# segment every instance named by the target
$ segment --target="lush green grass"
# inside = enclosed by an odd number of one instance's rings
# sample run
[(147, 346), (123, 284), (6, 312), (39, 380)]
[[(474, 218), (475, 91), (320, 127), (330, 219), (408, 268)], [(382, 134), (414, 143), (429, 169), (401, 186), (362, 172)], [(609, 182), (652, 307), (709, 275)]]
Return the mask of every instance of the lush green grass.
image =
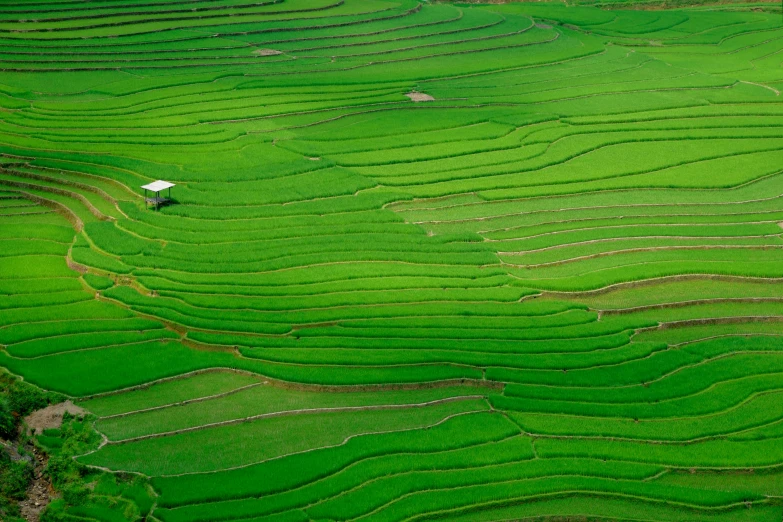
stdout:
[(171, 381), (165, 381), (122, 394), (111, 394), (79, 402), (82, 407), (99, 416), (115, 415), (152, 408), (158, 408), (183, 402), (225, 393), (250, 385), (259, 384), (259, 379), (255, 376), (226, 371), (216, 371), (196, 375)]
[[(293, 454), (284, 458), (271, 460), (256, 465), (213, 473), (195, 474), (155, 478), (152, 483), (161, 494), (161, 504), (171, 506), (244, 497), (256, 497), (277, 493), (296, 502), (296, 489), (313, 481), (316, 491), (320, 488), (319, 479), (352, 470), (353, 466), (365, 468), (370, 472), (377, 467), (382, 471), (394, 466), (398, 462), (432, 453), (435, 460), (442, 451), (447, 460), (452, 453), (477, 445), (497, 443), (519, 435), (519, 429), (501, 414), (484, 412), (452, 417), (433, 427), (405, 432), (393, 432), (358, 436), (335, 448), (322, 448), (310, 452)], [(517, 458), (531, 457), (532, 451), (528, 438), (515, 441), (511, 447)]]
[(299, 392), (291, 390), (283, 390), (255, 382), (257, 386), (249, 387), (229, 395), (183, 405), (109, 419), (99, 419), (96, 427), (111, 440), (119, 440), (146, 435), (196, 427), (215, 423), (262, 416), (289, 411), (323, 409), (359, 408), (369, 406), (420, 404), (468, 395), (479, 395), (486, 390), (455, 387), (405, 391), (338, 393)]
[[(130, 521), (148, 515), (164, 522), (228, 520), (483, 520), (542, 519), (780, 521), (783, 266), (783, 131), (780, 6), (772, 3), (728, 3), (633, 1), (435, 5), (408, 0), (180, 0), (115, 2), (50, 0), (0, 7), (0, 365), (37, 386), (69, 395), (92, 415), (37, 437), (61, 467), (49, 470), (63, 496), (50, 507), (51, 519)], [(173, 181), (172, 205), (146, 210), (140, 186), (158, 178)], [(410, 92), (435, 98), (416, 103)]]
[[(418, 407), (414, 415), (406, 408), (326, 413), (304, 413), (287, 416), (275, 416), (254, 421), (215, 427), (162, 437), (109, 445), (81, 460), (85, 463), (103, 462), (114, 469), (126, 469), (152, 475), (168, 475), (189, 472), (202, 472), (258, 463), (270, 459), (323, 447), (344, 444), (349, 438), (368, 433), (401, 431), (434, 425), (453, 415), (469, 412), (487, 410), (488, 406), (483, 400), (472, 399)], [(283, 430), (287, 431), (288, 437), (279, 437)]]

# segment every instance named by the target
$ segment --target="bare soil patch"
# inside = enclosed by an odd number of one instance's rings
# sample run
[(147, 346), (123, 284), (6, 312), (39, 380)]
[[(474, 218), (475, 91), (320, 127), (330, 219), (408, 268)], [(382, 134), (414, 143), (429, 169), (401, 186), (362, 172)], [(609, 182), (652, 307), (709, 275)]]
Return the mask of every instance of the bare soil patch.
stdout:
[(433, 101), (436, 99), (429, 94), (421, 93), (416, 91), (413, 91), (405, 94), (405, 96), (409, 97), (413, 102), (424, 102)]
[(282, 52), (278, 50), (272, 49), (260, 49), (253, 51), (252, 55), (253, 54), (259, 56), (273, 56), (282, 54)]
[(46, 429), (59, 428), (62, 423), (64, 413), (67, 412), (74, 415), (82, 415), (87, 411), (77, 406), (69, 400), (67, 401), (38, 410), (25, 417), (25, 422), (32, 434), (41, 433)]

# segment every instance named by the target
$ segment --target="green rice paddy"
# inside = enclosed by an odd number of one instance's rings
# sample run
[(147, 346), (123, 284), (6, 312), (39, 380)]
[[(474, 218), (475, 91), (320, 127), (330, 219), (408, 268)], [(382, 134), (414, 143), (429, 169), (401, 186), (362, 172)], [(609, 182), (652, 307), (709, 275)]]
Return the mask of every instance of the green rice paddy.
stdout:
[[(57, 520), (278, 522), (320, 520), (587, 520), (779, 522), (783, 514), (783, 16), (780, 3), (635, 2), (463, 4), (408, 0), (33, 0), (0, 4), (0, 366), (41, 388), (65, 394), (84, 409), (98, 434), (80, 436), (87, 449), (76, 459), (86, 474), (104, 472), (85, 495), (56, 500)], [(175, 183), (172, 205), (147, 210), (141, 185), (160, 179)], [(65, 428), (40, 435), (41, 446), (56, 449)]]

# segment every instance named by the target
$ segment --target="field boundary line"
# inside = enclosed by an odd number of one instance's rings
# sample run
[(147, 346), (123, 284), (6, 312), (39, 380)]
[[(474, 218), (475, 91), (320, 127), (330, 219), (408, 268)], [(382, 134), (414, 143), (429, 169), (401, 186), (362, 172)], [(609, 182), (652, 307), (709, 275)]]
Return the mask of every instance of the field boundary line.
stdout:
[(764, 84), (748, 81), (743, 80), (739, 80), (740, 84), (741, 83), (757, 86), (772, 91), (776, 96), (780, 96), (780, 91), (770, 86)]
[(357, 406), (352, 406), (321, 408), (308, 408), (265, 413), (236, 419), (232, 419), (164, 432), (150, 434), (124, 439), (109, 441), (108, 445), (118, 445), (171, 436), (214, 428), (239, 424), (270, 418), (299, 415), (330, 413), (341, 413), (371, 411), (398, 410), (423, 408), (446, 403), (485, 399), (484, 395), (470, 395), (444, 398), (422, 403)]
[[(460, 514), (477, 513), (488, 509), (508, 507), (532, 501), (566, 498), (573, 498), (574, 496), (624, 499), (639, 502), (664, 505), (671, 507), (677, 506), (699, 512), (717, 512), (730, 510), (736, 508), (748, 508), (748, 502), (737, 502), (718, 506), (689, 504), (684, 502), (668, 500), (664, 498), (640, 496), (626, 493), (586, 489), (576, 489), (574, 490), (562, 490), (557, 492), (508, 497), (504, 499), (485, 502), (448, 509), (440, 509), (418, 514), (408, 519), (413, 522), (418, 522), (426, 520), (441, 519), (451, 514)], [(521, 519), (513, 519), (514, 522), (534, 522), (542, 519), (539, 517), (534, 516)], [(640, 519), (635, 518), (631, 519), (624, 519), (634, 522), (651, 522), (648, 518)], [(558, 476), (547, 475), (528, 480), (539, 480)], [(387, 504), (391, 504), (414, 494), (410, 493)], [(766, 500), (758, 499), (750, 503), (766, 504)], [(632, 482), (632, 479), (625, 479), (626, 482)], [(511, 518), (502, 522), (511, 522)], [(610, 479), (606, 477), (596, 477)]]
[[(625, 308), (605, 309), (597, 309), (601, 315), (619, 315), (649, 310), (667, 309), (692, 306), (696, 306), (704, 304), (717, 304), (737, 302), (740, 303), (764, 303), (768, 302), (773, 303), (783, 302), (783, 297), (717, 297), (715, 298), (709, 298), (643, 305)], [(676, 325), (685, 321), (720, 319), (725, 319), (731, 317), (779, 317), (771, 315), (769, 316), (730, 316), (718, 318), (690, 319), (684, 320), (659, 322), (660, 325)]]
[[(156, 331), (166, 328), (162, 325), (156, 329), (155, 327), (142, 329), (134, 328), (122, 330), (111, 330), (81, 331), (69, 333), (57, 333), (41, 337), (36, 337), (13, 342), (5, 345), (6, 347), (10, 347), (25, 343), (47, 340), (51, 339), (55, 340), (59, 338), (68, 337), (87, 335), (98, 335), (124, 333), (140, 333)], [(120, 321), (124, 319), (112, 319), (116, 321)], [(135, 318), (128, 318), (128, 319), (132, 320)]]
[[(733, 186), (720, 188), (681, 188), (675, 189), (664, 187), (619, 188), (602, 190), (582, 194), (589, 196), (597, 194), (615, 193), (650, 192), (663, 192), (676, 190), (680, 192), (711, 193), (731, 192), (776, 176), (782, 174), (781, 170)], [(433, 211), (445, 210), (462, 207), (472, 207), (496, 204), (523, 202), (529, 200), (556, 200), (569, 199), (580, 194), (565, 194), (543, 195), (507, 198), (503, 199), (483, 199), (466, 203), (461, 203), (439, 207), (409, 208), (394, 212)], [(658, 207), (677, 206), (677, 204), (665, 203), (642, 203), (625, 205), (605, 205), (559, 208), (548, 208), (523, 212), (464, 219), (468, 221), (531, 214), (611, 208)], [(466, 192), (432, 197), (420, 197), (409, 200), (387, 203), (384, 208), (400, 204), (444, 200), (466, 195), (471, 195), (481, 198), (480, 194), (483, 190)], [(771, 197), (737, 201), (719, 202), (704, 202), (688, 203), (689, 206), (731, 205), (769, 201), (783, 197), (779, 194)], [(449, 223), (451, 219), (442, 222)], [(463, 220), (453, 220), (458, 222)]]
[[(345, 0), (337, 0), (336, 2), (319, 7), (285, 11), (263, 11), (259, 13), (240, 13), (205, 15), (200, 15), (196, 17), (186, 17), (180, 16), (164, 18), (140, 19), (133, 19), (122, 22), (102, 23), (90, 25), (55, 27), (28, 29), (3, 30), (2, 33), (24, 33), (33, 35), (43, 32), (78, 32), (101, 28), (117, 27), (128, 25), (143, 25), (147, 23), (176, 22), (187, 22), (206, 19), (257, 16), (286, 14), (327, 10), (344, 5)], [(269, 0), (263, 7), (269, 5), (282, 4), (284, 0)], [(144, 32), (129, 33), (122, 36), (135, 36)], [(148, 32), (164, 32), (164, 28)], [(79, 37), (66, 37), (65, 40)], [(91, 20), (94, 17), (86, 17)], [(243, 22), (235, 22), (239, 25)], [(203, 26), (195, 26), (199, 29)], [(192, 12), (188, 10), (183, 13)], [(175, 30), (175, 27), (168, 30)]]
[(307, 391), (322, 391), (336, 393), (354, 391), (397, 391), (429, 389), (458, 386), (463, 386), (501, 390), (505, 384), (497, 381), (485, 381), (468, 378), (456, 378), (422, 382), (400, 383), (361, 384), (329, 385), (285, 381), (247, 370), (229, 367), (213, 366), (162, 378), (120, 389), (96, 393), (90, 395), (71, 397), (82, 401), (144, 389), (159, 383), (167, 382), (186, 378), (205, 373), (232, 372), (254, 377), (262, 377), (272, 385), (280, 388)]
[(216, 394), (194, 398), (168, 404), (120, 413), (102, 416), (98, 416), (98, 420), (104, 420), (124, 417), (179, 406), (206, 401), (232, 395), (246, 390), (253, 387), (262, 386), (264, 382), (256, 382), (223, 392)]
[[(524, 236), (496, 239), (485, 238), (485, 242), (494, 243), (500, 243), (514, 241), (520, 241), (575, 232), (597, 231), (623, 229), (644, 228), (665, 228), (669, 227), (676, 228), (689, 227), (700, 228), (702, 227), (719, 229), (723, 227), (745, 226), (774, 223), (778, 223), (781, 219), (770, 219), (772, 220), (729, 222), (707, 223), (651, 223), (629, 224), (571, 228)], [(694, 238), (692, 237), (700, 238), (704, 236), (666, 236), (629, 236), (633, 238), (645, 238), (649, 237), (654, 238)], [(730, 238), (735, 236), (706, 236), (705, 238), (711, 239), (724, 238)], [(759, 236), (740, 236), (743, 237), (761, 237)], [(577, 244), (581, 243), (567, 243), (564, 245)], [(766, 235), (781, 235), (779, 233)], [(491, 234), (491, 231), (484, 233)]]
[[(649, 214), (625, 214), (621, 216), (579, 217), (568, 219), (545, 221), (497, 228), (476, 230), (481, 235), (558, 224), (591, 222), (589, 221), (626, 220), (655, 218), (664, 219), (676, 217), (686, 217), (706, 218), (732, 216), (742, 216), (760, 214), (781, 214), (779, 209), (750, 212), (710, 213), (671, 213)], [(682, 222), (672, 223), (652, 221), (648, 223), (632, 223), (620, 226), (664, 226), (674, 224), (682, 226), (722, 225), (767, 222), (779, 220), (759, 221), (725, 222), (720, 221), (712, 222)], [(588, 230), (606, 228), (603, 226), (583, 227), (565, 228), (561, 230), (557, 230), (547, 233), (554, 233), (575, 230)], [(436, 223), (436, 224), (475, 221), (470, 219), (438, 222), (434, 221), (428, 221), (412, 222), (415, 224)], [(517, 217), (526, 213), (512, 213), (507, 215), (492, 216), (486, 219)], [(553, 212), (575, 212), (578, 210), (566, 209), (553, 210)], [(596, 206), (583, 209), (591, 211), (597, 209), (612, 208)], [(524, 235), (517, 238), (536, 237), (539, 235)], [(615, 207), (620, 208), (637, 207), (635, 205)], [(515, 238), (506, 238), (492, 241), (501, 241)], [(637, 205), (642, 209), (645, 205)], [(672, 205), (656, 205), (662, 207)], [(617, 228), (618, 225), (609, 225)]]
[[(380, 458), (395, 456), (419, 456), (423, 454), (439, 454), (457, 452), (465, 450), (498, 444), (520, 437), (524, 437), (523, 434), (516, 433), (511, 435), (500, 438), (487, 439), (474, 443), (468, 443), (467, 445), (445, 449), (440, 449), (417, 451), (407, 449), (400, 451), (393, 451), (376, 455), (365, 456), (353, 461), (348, 464), (315, 479), (310, 482), (303, 483), (288, 490), (277, 490), (267, 493), (259, 495), (250, 494), (250, 495), (220, 500), (207, 500), (169, 506), (171, 510), (183, 507), (197, 506), (225, 502), (230, 502), (248, 499), (260, 499), (267, 495), (275, 495), (309, 487), (314, 484), (327, 480), (334, 476), (345, 472), (350, 469), (359, 465), (364, 462)], [(389, 476), (396, 476), (407, 472), (399, 472)], [(380, 477), (376, 477), (365, 482), (374, 481)], [(329, 498), (333, 498), (341, 494), (340, 493)]]
[[(67, 206), (57, 201), (49, 199), (21, 190), (14, 191), (22, 197), (45, 207), (50, 208), (56, 213), (64, 217), (69, 222), (76, 233), (82, 232), (84, 224), (80, 217)], [(3, 185), (2, 180), (0, 180), (0, 185)]]
[[(51, 183), (60, 185), (64, 185), (84, 190), (96, 194), (109, 203), (115, 206), (117, 205), (117, 200), (98, 187), (66, 179), (61, 179), (10, 168), (0, 168), (0, 173), (6, 173), (13, 176)], [(32, 165), (27, 167), (31, 169), (35, 169)]]
[[(586, 489), (563, 490), (550, 493), (536, 493), (520, 496), (511, 496), (501, 500), (496, 500), (447, 509), (438, 509), (418, 514), (407, 519), (411, 521), (417, 521), (431, 519), (439, 519), (449, 513), (461, 512), (468, 513), (480, 511), (490, 507), (500, 507), (512, 505), (538, 498), (545, 498), (572, 497), (576, 495), (607, 497), (616, 497), (651, 503), (660, 503), (700, 511), (720, 511), (730, 509), (734, 507), (747, 507), (747, 502), (736, 502), (726, 505), (690, 504), (686, 502), (656, 497), (650, 497), (615, 491), (611, 492), (585, 488)], [(632, 484), (639, 482), (630, 478), (618, 479), (604, 476), (574, 473), (566, 474), (544, 475), (502, 480), (494, 482), (477, 483), (448, 487), (435, 487), (423, 490), (409, 492), (393, 499), (359, 516), (368, 516), (379, 512), (399, 502), (423, 493), (428, 493), (448, 491), (468, 490), (484, 484), (491, 484), (495, 485), (538, 481), (553, 478), (561, 478), (568, 477), (601, 479)], [(764, 500), (758, 499), (753, 502), (764, 502)]]
[[(244, 4), (233, 4), (218, 6), (206, 6), (177, 9), (142, 11), (123, 11), (122, 7), (136, 8), (152, 6), (187, 5), (183, 2), (161, 2), (153, 4), (133, 4), (116, 7), (119, 11), (114, 13), (94, 13), (87, 15), (65, 16), (45, 18), (31, 18), (28, 20), (37, 23), (46, 23), (69, 22), (77, 20), (93, 20), (102, 18), (121, 17), (141, 17), (150, 16), (149, 20), (153, 22), (171, 21), (170, 18), (157, 19), (154, 15), (167, 15), (180, 13), (185, 14), (208, 11), (231, 11), (237, 9), (247, 9), (270, 6), (283, 3), (283, 0), (267, 0), (259, 2)], [(93, 10), (97, 8), (93, 5), (89, 7), (77, 8), (55, 9), (51, 11), (6, 11), (1, 14), (42, 14), (70, 12), (81, 10)], [(87, 29), (102, 26), (76, 26), (73, 30)], [(179, 20), (200, 20), (201, 16), (196, 17), (184, 17)], [(101, 6), (96, 9), (110, 9), (115, 6)], [(219, 16), (234, 16), (229, 13)], [(13, 23), (19, 20), (8, 20)], [(249, 13), (255, 15), (260, 13)]]
[[(730, 337), (746, 337), (750, 336), (757, 337), (783, 337), (783, 333), (780, 334), (770, 333), (750, 332), (752, 333), (745, 333), (723, 334), (689, 340), (678, 343), (675, 343), (668, 345), (674, 348), (678, 348), (685, 346), (715, 339), (718, 339)], [(777, 371), (772, 373), (778, 373)]]
[[(510, 266), (523, 267), (531, 269), (542, 268), (561, 265), (616, 255), (621, 255), (644, 252), (673, 251), (710, 250), (759, 250), (782, 249), (783, 245), (768, 244), (752, 245), (738, 245), (703, 245), (699, 246), (691, 245), (674, 245), (654, 247), (648, 247), (612, 250), (576, 257), (541, 263), (523, 265), (517, 264), (509, 264)], [(525, 251), (520, 252), (498, 252), (499, 255), (516, 256), (526, 256), (529, 252)], [(777, 235), (773, 236), (742, 236), (745, 237), (780, 237)]]
[[(201, 34), (197, 36), (183, 37), (167, 40), (154, 40), (147, 43), (160, 44), (206, 39), (211, 37), (230, 39), (230, 37), (254, 34), (259, 34), (289, 30), (285, 27), (279, 28), (274, 27), (261, 30), (207, 34)], [(418, 2), (415, 7), (398, 14), (366, 20), (361, 20), (329, 24), (297, 27), (296, 29), (301, 31), (339, 27), (362, 24), (378, 21), (386, 21), (391, 19), (402, 18), (421, 10), (422, 4)], [(171, 26), (166, 28), (132, 33), (131, 36), (154, 34), (160, 34), (177, 30)], [(47, 38), (45, 42), (70, 42), (84, 40), (78, 36), (64, 37)], [(102, 42), (102, 45), (77, 45), (76, 48), (84, 48), (126, 46), (126, 43), (118, 43)], [(354, 16), (383, 13), (394, 10), (390, 7), (374, 11), (355, 13)], [(109, 40), (114, 38), (110, 35), (100, 35), (91, 38), (95, 40)], [(300, 18), (277, 19), (278, 22), (289, 22), (302, 20)], [(220, 24), (225, 26), (242, 25), (246, 22), (240, 22)], [(52, 48), (56, 46), (46, 46)]]
[(255, 463), (247, 464), (230, 468), (224, 468), (219, 470), (202, 472), (192, 472), (175, 475), (160, 475), (165, 477), (213, 473), (248, 467), (288, 457), (294, 455), (308, 453), (324, 449), (329, 449), (343, 446), (351, 440), (362, 436), (381, 435), (391, 433), (399, 433), (409, 431), (427, 430), (440, 425), (454, 418), (468, 415), (485, 414), (494, 414), (489, 408), (485, 410), (476, 410), (457, 413), (449, 415), (431, 424), (411, 428), (391, 430), (368, 432), (351, 435), (345, 438), (341, 443), (319, 447), (269, 458)]
[[(532, 437), (569, 440), (600, 440), (632, 442), (655, 445), (680, 445), (685, 446), (728, 437), (783, 423), (783, 413), (776, 418), (732, 431), (699, 436), (688, 439), (651, 439), (622, 436), (593, 434), (579, 435), (566, 435), (536, 432), (526, 432)], [(783, 393), (783, 389), (779, 388), (752, 393), (741, 401), (721, 410), (708, 412), (686, 417), (662, 417), (638, 418), (602, 416), (588, 416), (568, 413), (528, 412), (516, 410), (510, 410), (514, 413), (548, 417), (567, 417), (571, 418), (621, 422), (624, 421), (644, 423), (648, 424), (689, 421), (697, 421), (703, 418), (721, 417), (741, 409), (761, 397)]]
[[(22, 189), (39, 191), (52, 193), (71, 198), (76, 200), (83, 204), (91, 214), (101, 221), (107, 221), (114, 220), (115, 218), (105, 215), (92, 204), (86, 197), (79, 193), (59, 188), (12, 180), (0, 179), (0, 185), (13, 187)], [(41, 204), (46, 205), (43, 201), (51, 201), (41, 197)], [(74, 211), (70, 211), (75, 215)]]
[[(21, 357), (13, 355), (4, 347), (4, 350), (10, 358), (23, 361), (28, 361), (69, 354), (102, 350), (147, 344), (157, 342), (165, 343), (168, 342), (177, 341), (177, 339), (170, 337), (160, 337), (126, 343), (98, 346), (87, 348), (80, 348), (45, 354), (32, 357)], [(148, 332), (154, 332), (159, 330), (148, 330)], [(167, 331), (164, 329), (158, 329), (160, 330)]]
[[(783, 277), (768, 277), (729, 275), (725, 274), (696, 273), (692, 274), (681, 274), (649, 278), (616, 283), (590, 290), (565, 291), (547, 290), (540, 290), (541, 296), (549, 296), (563, 298), (569, 298), (589, 297), (606, 293), (625, 288), (631, 288), (639, 286), (650, 286), (671, 281), (694, 280), (702, 280), (739, 281), (763, 283), (768, 282), (783, 283)], [(524, 281), (529, 280), (518, 278)]]

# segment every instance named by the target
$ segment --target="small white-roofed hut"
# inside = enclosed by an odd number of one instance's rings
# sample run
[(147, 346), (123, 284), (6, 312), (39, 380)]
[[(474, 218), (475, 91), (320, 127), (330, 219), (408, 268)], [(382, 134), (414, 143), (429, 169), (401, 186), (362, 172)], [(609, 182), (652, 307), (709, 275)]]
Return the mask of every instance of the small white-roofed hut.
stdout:
[[(141, 187), (145, 190), (145, 208), (150, 204), (154, 205), (155, 210), (161, 205), (171, 202), (171, 187), (175, 187), (175, 184), (162, 180), (158, 180)], [(159, 193), (165, 190), (169, 190), (166, 197), (161, 197)], [(153, 193), (155, 197), (149, 197), (148, 191)]]

